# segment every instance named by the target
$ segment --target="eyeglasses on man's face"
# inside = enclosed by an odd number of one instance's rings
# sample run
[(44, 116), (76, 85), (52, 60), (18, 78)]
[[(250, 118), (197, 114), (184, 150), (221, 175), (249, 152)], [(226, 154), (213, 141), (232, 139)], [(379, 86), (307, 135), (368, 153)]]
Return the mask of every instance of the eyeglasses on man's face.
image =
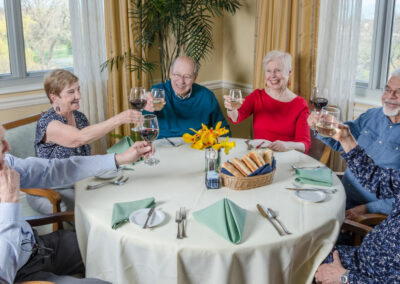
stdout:
[(180, 79), (185, 81), (189, 81), (193, 80), (194, 76), (195, 75), (189, 74), (182, 75), (177, 73), (172, 73), (172, 77), (175, 79)]
[(390, 86), (385, 86), (384, 90), (383, 88), (384, 94), (388, 95), (390, 94), (394, 94), (392, 95), (396, 96), (396, 98), (400, 98), (400, 89), (394, 89), (394, 90), (389, 87)]
[(27, 239), (29, 240), (23, 240), (21, 243), (21, 249), (26, 252), (30, 252), (34, 255), (40, 255), (46, 257), (48, 257), (54, 254), (54, 250), (51, 248), (49, 248), (41, 246), (35, 242), (31, 241), (33, 240)]

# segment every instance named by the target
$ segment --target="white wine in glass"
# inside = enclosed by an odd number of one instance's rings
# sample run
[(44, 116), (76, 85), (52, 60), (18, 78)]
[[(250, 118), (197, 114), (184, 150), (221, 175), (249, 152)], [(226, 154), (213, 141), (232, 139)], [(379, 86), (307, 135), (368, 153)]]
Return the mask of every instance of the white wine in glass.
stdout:
[(318, 121), (316, 125), (316, 131), (317, 131), (319, 135), (326, 137), (331, 137), (336, 134), (338, 125), (340, 121), (340, 110), (336, 107), (328, 106), (321, 108), (321, 113)]
[(240, 89), (230, 89), (230, 99), (232, 110), (235, 110), (239, 108), (242, 104), (242, 93)]
[(157, 111), (161, 111), (162, 109), (165, 105), (166, 104), (165, 99), (165, 91), (162, 89), (158, 89), (156, 88), (151, 90), (151, 94), (153, 98), (153, 102), (154, 110)]

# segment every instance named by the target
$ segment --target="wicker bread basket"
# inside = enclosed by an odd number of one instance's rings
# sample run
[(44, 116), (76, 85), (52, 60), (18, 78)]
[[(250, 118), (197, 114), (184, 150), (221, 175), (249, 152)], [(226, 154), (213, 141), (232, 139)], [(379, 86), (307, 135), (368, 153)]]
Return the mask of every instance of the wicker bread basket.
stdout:
[(276, 166), (273, 171), (269, 173), (266, 174), (249, 177), (236, 177), (227, 175), (221, 172), (220, 174), (224, 185), (225, 186), (231, 189), (236, 190), (246, 190), (266, 185), (271, 184), (276, 170)]

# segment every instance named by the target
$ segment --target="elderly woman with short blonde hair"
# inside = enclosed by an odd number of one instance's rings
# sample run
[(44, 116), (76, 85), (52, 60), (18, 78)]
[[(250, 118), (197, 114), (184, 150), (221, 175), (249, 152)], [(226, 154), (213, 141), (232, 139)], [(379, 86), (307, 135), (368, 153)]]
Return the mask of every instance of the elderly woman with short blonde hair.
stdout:
[(291, 65), (292, 59), (290, 54), (276, 50), (267, 53), (264, 58), (263, 63), (265, 75), (265, 88), (255, 90), (249, 95), (245, 99), (242, 105), (237, 109), (233, 109), (229, 96), (224, 96), (224, 102), (225, 106), (228, 110), (228, 117), (233, 124), (238, 124), (253, 114), (253, 130), (255, 139), (265, 139), (271, 141), (268, 147), (275, 151), (285, 151), (293, 149), (307, 153), (311, 145), (310, 132), (307, 122), (309, 111), (308, 105), (305, 99), (296, 95), (292, 91), (287, 88), (291, 71)]
[(69, 71), (61, 69), (57, 69), (46, 75), (44, 82), (44, 87), (46, 94), (50, 101), (51, 108), (39, 118), (36, 129), (35, 148), (37, 157), (46, 158), (67, 158), (71, 156), (84, 156), (92, 154), (88, 144), (102, 137), (112, 130), (121, 125), (127, 123), (139, 123), (142, 119), (141, 111), (127, 110), (116, 115), (105, 121), (90, 126), (88, 120), (84, 114), (78, 111), (81, 96), (79, 82), (77, 77)]

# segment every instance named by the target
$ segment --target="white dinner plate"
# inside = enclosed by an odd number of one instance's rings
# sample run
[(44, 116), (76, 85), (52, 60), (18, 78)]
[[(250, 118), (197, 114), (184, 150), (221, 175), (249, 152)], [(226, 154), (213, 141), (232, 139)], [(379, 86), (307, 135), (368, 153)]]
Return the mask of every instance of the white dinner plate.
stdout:
[(296, 197), (302, 200), (310, 202), (314, 202), (314, 203), (323, 201), (326, 197), (326, 195), (324, 192), (320, 191), (297, 191), (294, 193)]
[(260, 146), (259, 150), (261, 148), (266, 148), (271, 142), (269, 140), (261, 139), (254, 139), (249, 142), (249, 144), (255, 148), (261, 144), (262, 143), (264, 143)]
[[(170, 137), (172, 138), (168, 138), (171, 142), (175, 144), (175, 146), (179, 146), (184, 144), (184, 142), (182, 138), (180, 137)], [(170, 143), (169, 143), (167, 139), (163, 138), (161, 139), (160, 140), (160, 144), (164, 145), (162, 146), (166, 146), (175, 147)]]
[(101, 172), (94, 176), (96, 177), (96, 178), (105, 180), (110, 179), (117, 178), (120, 173), (120, 171), (118, 170), (111, 170), (109, 171), (105, 171)]
[[(145, 208), (134, 211), (130, 214), (129, 218), (130, 222), (139, 226), (143, 227), (148, 216), (148, 212), (149, 212), (151, 208)], [(165, 213), (157, 209), (155, 209), (148, 222), (148, 227), (153, 227), (158, 225), (164, 221), (165, 217)]]

